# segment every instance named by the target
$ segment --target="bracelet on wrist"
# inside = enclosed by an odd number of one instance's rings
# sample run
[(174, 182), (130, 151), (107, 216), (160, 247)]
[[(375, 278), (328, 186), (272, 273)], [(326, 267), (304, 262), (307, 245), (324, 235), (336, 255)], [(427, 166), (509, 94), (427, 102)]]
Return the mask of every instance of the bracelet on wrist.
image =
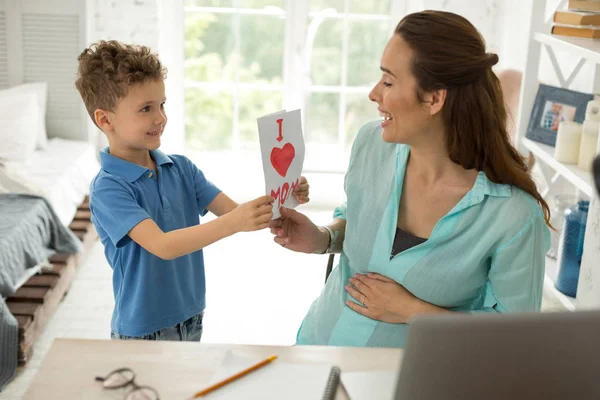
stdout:
[(328, 232), (329, 236), (329, 240), (328, 245), (324, 253), (321, 254), (331, 254), (333, 251), (334, 239), (333, 241), (334, 235), (332, 229), (327, 226), (321, 226)]

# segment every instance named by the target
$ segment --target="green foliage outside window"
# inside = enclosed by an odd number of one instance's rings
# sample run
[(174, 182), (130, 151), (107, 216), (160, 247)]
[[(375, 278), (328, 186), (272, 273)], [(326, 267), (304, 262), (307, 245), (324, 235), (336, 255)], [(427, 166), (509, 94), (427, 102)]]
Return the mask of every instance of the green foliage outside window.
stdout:
[[(191, 83), (185, 89), (186, 141), (188, 146), (200, 150), (230, 149), (233, 142), (236, 83), (269, 84), (272, 90), (238, 89), (239, 125), (239, 137), (242, 148), (258, 148), (257, 117), (280, 110), (282, 105), (285, 17), (270, 15), (241, 15), (214, 13), (188, 12), (185, 18), (185, 78), (187, 82), (208, 82), (212, 85), (200, 87)], [(370, 86), (380, 78), (379, 59), (389, 33), (389, 24), (378, 21), (359, 21), (349, 20), (348, 25), (349, 38), (346, 82), (348, 86)], [(310, 69), (305, 84), (336, 86), (341, 85), (343, 19), (325, 19), (319, 26), (313, 45)], [(305, 136), (307, 141), (319, 143), (337, 143), (340, 93), (306, 93), (306, 107), (302, 111), (305, 116)], [(346, 97), (346, 113), (344, 121), (344, 133), (346, 148), (350, 146), (358, 128), (366, 121), (377, 118), (376, 106), (369, 101), (366, 93), (348, 93)], [(232, 0), (186, 0), (186, 6), (231, 6)], [(238, 7), (259, 8), (269, 5), (284, 6), (271, 0), (238, 0)], [(240, 43), (236, 49), (235, 26), (239, 26)], [(360, 7), (361, 1), (352, 1), (350, 6)], [(355, 12), (367, 12), (363, 9)]]

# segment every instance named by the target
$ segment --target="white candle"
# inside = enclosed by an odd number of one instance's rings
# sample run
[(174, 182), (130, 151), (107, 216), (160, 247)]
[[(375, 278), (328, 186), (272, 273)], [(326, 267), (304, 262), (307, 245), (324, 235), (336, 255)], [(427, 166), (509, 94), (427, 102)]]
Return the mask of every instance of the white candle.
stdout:
[(578, 163), (582, 131), (582, 124), (572, 121), (564, 121), (559, 124), (556, 141), (554, 157), (558, 161), (565, 163), (575, 164)]
[(581, 141), (579, 156), (578, 168), (586, 171), (591, 172), (593, 161), (596, 155), (596, 150), (598, 143), (600, 125), (600, 121), (588, 120), (583, 122)]
[(600, 100), (592, 100), (587, 103), (586, 111), (585, 120), (600, 121)]

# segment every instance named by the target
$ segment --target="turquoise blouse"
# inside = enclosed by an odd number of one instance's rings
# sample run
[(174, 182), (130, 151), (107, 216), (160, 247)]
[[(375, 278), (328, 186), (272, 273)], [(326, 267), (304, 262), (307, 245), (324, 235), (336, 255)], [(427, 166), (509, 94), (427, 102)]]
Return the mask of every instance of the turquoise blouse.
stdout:
[(464, 312), (516, 312), (539, 311), (541, 306), (546, 252), (550, 245), (550, 232), (544, 221), (543, 211), (533, 197), (516, 187), (493, 183), (480, 171), (473, 187), (454, 208), (438, 221), (427, 241), (390, 258), (397, 222), (397, 213), (410, 146), (386, 143), (382, 140), (380, 120), (362, 126), (354, 143), (344, 185), (347, 201), (335, 210), (334, 217), (346, 219), (346, 234), (338, 264), (333, 270), (320, 295), (312, 304), (298, 332), (297, 344), (355, 346), (404, 347), (408, 328), (407, 324), (392, 324), (374, 320), (356, 313), (344, 304), (347, 299), (352, 299), (343, 288), (355, 273), (375, 272), (392, 278), (420, 299), (447, 309)]

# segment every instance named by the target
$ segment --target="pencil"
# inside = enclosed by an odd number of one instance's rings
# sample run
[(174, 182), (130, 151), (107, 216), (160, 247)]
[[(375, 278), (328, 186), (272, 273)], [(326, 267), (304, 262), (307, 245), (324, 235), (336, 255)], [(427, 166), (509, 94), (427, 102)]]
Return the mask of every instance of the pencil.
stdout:
[(227, 384), (244, 376), (249, 373), (254, 371), (266, 365), (277, 358), (276, 354), (271, 356), (264, 360), (239, 372), (238, 373), (219, 382), (203, 390), (196, 393), (192, 398), (197, 398), (205, 395)]

